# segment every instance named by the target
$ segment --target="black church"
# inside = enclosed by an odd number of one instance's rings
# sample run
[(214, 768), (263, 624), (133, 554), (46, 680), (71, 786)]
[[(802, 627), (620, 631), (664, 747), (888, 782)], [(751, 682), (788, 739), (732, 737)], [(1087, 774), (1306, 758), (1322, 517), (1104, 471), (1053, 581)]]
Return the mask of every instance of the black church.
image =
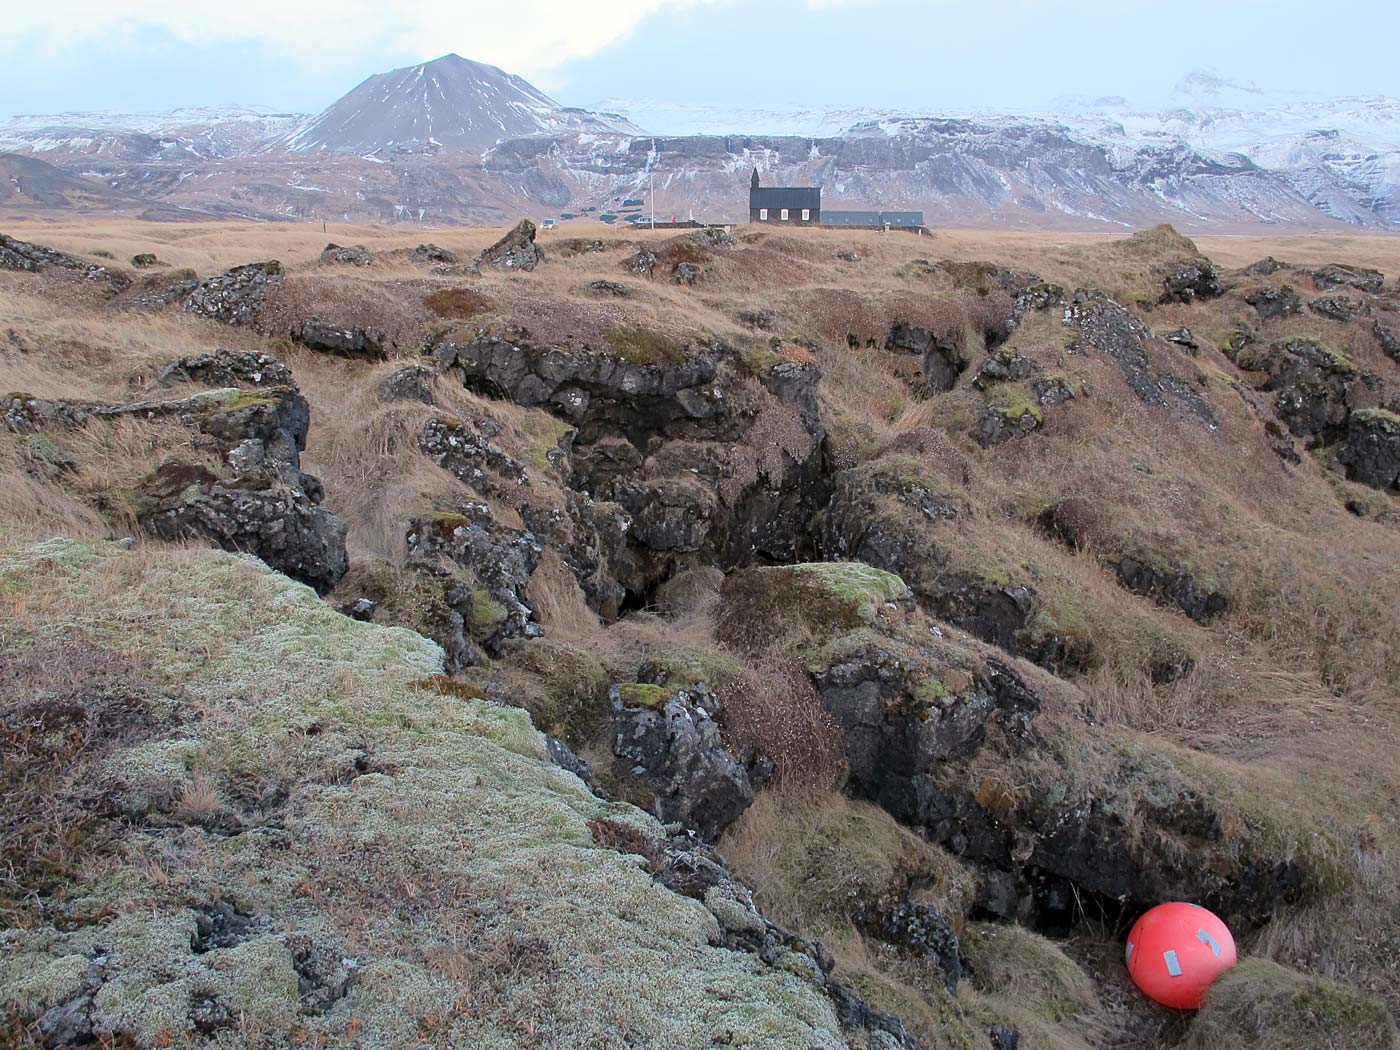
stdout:
[(810, 226), (820, 225), (821, 212), (821, 187), (761, 187), (759, 175), (755, 167), (752, 177), (750, 195), (750, 222)]

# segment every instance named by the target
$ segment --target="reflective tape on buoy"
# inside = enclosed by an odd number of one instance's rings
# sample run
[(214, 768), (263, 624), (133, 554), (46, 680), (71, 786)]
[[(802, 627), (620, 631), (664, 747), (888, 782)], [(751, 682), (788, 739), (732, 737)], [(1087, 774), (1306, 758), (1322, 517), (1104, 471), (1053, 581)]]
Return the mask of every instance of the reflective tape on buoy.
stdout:
[(1183, 973), (1175, 950), (1167, 950), (1163, 955), (1169, 974), (1173, 977), (1180, 977)]

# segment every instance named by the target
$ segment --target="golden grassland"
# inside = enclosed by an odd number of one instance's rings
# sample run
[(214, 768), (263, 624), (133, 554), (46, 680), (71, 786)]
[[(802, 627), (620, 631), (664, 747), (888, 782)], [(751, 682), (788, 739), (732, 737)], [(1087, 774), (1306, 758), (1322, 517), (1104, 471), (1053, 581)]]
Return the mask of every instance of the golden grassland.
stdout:
[[(87, 219), (44, 222), (8, 222), (2, 232), (77, 253), (109, 250), (121, 264), (138, 252), (153, 252), (170, 265), (204, 270), (219, 269), (264, 257), (275, 257), (289, 265), (315, 260), (326, 243), (362, 244), (373, 250), (405, 249), (427, 241), (469, 256), (494, 242), (505, 230), (501, 227), (446, 227), (430, 229), (372, 225), (304, 223), (268, 224), (230, 223), (154, 223), (128, 219)], [(1129, 234), (969, 229), (937, 229), (923, 239), (908, 234), (808, 229), (781, 231), (830, 248), (854, 247), (880, 259), (902, 260), (923, 254), (930, 258), (1015, 260), (1020, 267), (1040, 270), (1049, 279), (1054, 279), (1055, 265), (1067, 253), (1124, 239)], [(1389, 274), (1400, 272), (1400, 235), (1376, 233), (1282, 233), (1194, 237), (1203, 252), (1221, 265), (1242, 266), (1269, 255), (1291, 262), (1316, 265), (1339, 260), (1380, 269)], [(580, 237), (664, 241), (677, 235), (675, 230), (625, 229), (600, 223), (571, 222), (558, 229), (539, 233), (539, 242), (547, 250), (552, 242)]]
[[(940, 229), (931, 236), (739, 227), (740, 249), (711, 253), (706, 280), (694, 289), (627, 276), (620, 261), (639, 242), (674, 256), (687, 233), (575, 225), (539, 234), (548, 262), (531, 274), (437, 275), (401, 256), (365, 268), (316, 266), (327, 241), (384, 252), (432, 241), (467, 261), (504, 231), (327, 225), (161, 224), (86, 221), (5, 225), (3, 233), (122, 265), (138, 251), (207, 275), (240, 263), (276, 257), (290, 269), (287, 310), (317, 309), (330, 321), (380, 324), (402, 337), (383, 363), (318, 356), (274, 333), (220, 327), (170, 310), (154, 316), (114, 312), (41, 294), (28, 275), (0, 275), (0, 389), (93, 400), (135, 399), (170, 359), (218, 347), (267, 351), (287, 362), (313, 409), (305, 467), (325, 480), (328, 504), (347, 521), (352, 561), (402, 558), (403, 520), (448, 498), (458, 483), (417, 452), (415, 435), (432, 412), (496, 420), (503, 449), (529, 463), (560, 433), (553, 417), (434, 381), (435, 407), (377, 399), (378, 382), (417, 355), (423, 334), (443, 324), (526, 325), (540, 341), (593, 341), (640, 329), (675, 347), (718, 336), (754, 353), (804, 354), (822, 367), (821, 407), (836, 465), (877, 464), (937, 491), (956, 491), (972, 509), (964, 520), (925, 534), (959, 568), (986, 582), (1033, 585), (1056, 632), (1093, 650), (1095, 659), (1067, 673), (1077, 719), (1198, 760), (1231, 792), (1337, 830), (1348, 876), (1330, 897), (1280, 915), (1245, 947), (1320, 976), (1352, 979), (1400, 1009), (1399, 769), (1392, 759), (1400, 731), (1400, 498), (1348, 485), (1322, 456), (1285, 469), (1270, 450), (1262, 417), (1268, 403), (1220, 348), (1232, 325), (1253, 318), (1236, 296), (1206, 304), (1152, 305), (1152, 271), (1179, 243), (1159, 237)], [(977, 288), (922, 269), (917, 260), (992, 263), (1074, 287), (1098, 287), (1142, 308), (1157, 331), (1189, 325), (1204, 343), (1200, 355), (1152, 362), (1203, 391), (1219, 417), (1214, 430), (1145, 407), (1130, 395), (1117, 368), (1099, 357), (1066, 354), (1058, 315), (1030, 316), (1008, 344), (1048, 373), (1065, 373), (1083, 394), (1028, 439), (981, 450), (971, 434), (987, 399), (966, 382), (984, 358)], [(748, 664), (715, 637), (718, 570), (687, 573), (652, 609), (604, 625), (556, 556), (546, 556), (530, 586), (547, 638), (482, 673), (544, 723), (634, 672), (639, 655), (685, 654), (781, 718), (753, 719), (754, 742), (781, 747), (771, 723), (796, 717), (759, 683), (771, 669)], [(778, 918), (830, 939), (846, 970), (885, 981), (860, 938), (802, 894), (801, 852), (835, 842), (857, 878), (870, 841), (879, 861), (927, 852), (922, 843), (823, 784), (814, 796), (773, 794), (743, 818), (725, 848)], [(133, 481), (190, 438), (176, 428), (99, 424), (65, 439), (78, 469), (58, 485), (29, 469), (24, 450), (0, 440), (0, 522), (22, 535), (124, 536), (132, 528), (110, 510)], [(1119, 587), (1103, 556), (1127, 542), (1156, 548), (1228, 588), (1235, 604), (1207, 626)], [(1306, 267), (1339, 261), (1400, 275), (1400, 236), (1329, 234), (1197, 238), (1196, 246), (1222, 266), (1240, 267), (1268, 255)], [(958, 330), (970, 362), (958, 389), (931, 398), (910, 375), (911, 361), (881, 347), (896, 318)], [(1093, 1034), (1109, 1022), (1060, 951), (1033, 940), (1008, 947), (1038, 958), (1055, 978), (1042, 1046), (1105, 1045)], [(1325, 336), (1363, 368), (1396, 377), (1364, 323), (1328, 328), (1306, 316), (1260, 325), (1263, 340), (1301, 333)], [(1069, 551), (1036, 525), (1044, 509), (1072, 497), (1096, 507), (1105, 523), (1092, 542)], [(1189, 657), (1187, 674), (1161, 682), (1151, 672), (1164, 653)], [(974, 985), (972, 994), (1004, 1014), (1016, 993)], [(624, 281), (628, 299), (599, 298), (589, 281)], [(520, 523), (520, 505), (492, 497), (499, 521)], [(920, 1024), (935, 1033), (945, 1004), (928, 1000)], [(771, 331), (756, 334), (741, 315), (772, 311)], [(572, 254), (568, 241), (602, 239), (603, 252)], [(1352, 514), (1346, 501), (1364, 500), (1372, 513)], [(854, 249), (858, 264), (832, 258)]]

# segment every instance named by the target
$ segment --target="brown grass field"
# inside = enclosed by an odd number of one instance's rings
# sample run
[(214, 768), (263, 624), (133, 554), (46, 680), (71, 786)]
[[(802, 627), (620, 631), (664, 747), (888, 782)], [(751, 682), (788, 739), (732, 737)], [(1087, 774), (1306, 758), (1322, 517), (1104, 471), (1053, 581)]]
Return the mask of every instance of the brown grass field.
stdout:
[[(313, 412), (304, 467), (324, 480), (328, 503), (348, 524), (351, 561), (402, 561), (405, 518), (441, 508), (463, 486), (417, 451), (416, 434), (433, 412), (498, 423), (502, 447), (523, 461), (563, 425), (540, 410), (476, 396), (444, 376), (434, 380), (435, 406), (379, 399), (379, 381), (418, 355), (426, 336), (445, 327), (526, 327), (539, 344), (616, 346), (620, 334), (644, 332), (666, 351), (709, 339), (821, 366), (820, 400), (833, 470), (882, 466), (967, 501), (969, 513), (924, 534), (957, 569), (1000, 586), (1032, 584), (1054, 629), (1092, 655), (1064, 670), (1064, 724), (1129, 740), (1162, 766), (1180, 762), (1242, 812), (1269, 814), (1296, 853), (1325, 852), (1336, 879), (1247, 938), (1245, 950), (1318, 976), (1352, 981), (1400, 1012), (1400, 562), (1400, 495), (1351, 484), (1325, 449), (1285, 466), (1270, 446), (1271, 400), (1223, 348), (1241, 324), (1265, 344), (1293, 336), (1317, 337), (1375, 379), (1374, 401), (1400, 393), (1400, 364), (1381, 352), (1370, 315), (1339, 324), (1308, 313), (1261, 322), (1242, 296), (1269, 281), (1230, 274), (1230, 293), (1207, 303), (1157, 303), (1157, 267), (1183, 243), (1161, 230), (1139, 236), (939, 229), (931, 235), (738, 227), (738, 245), (704, 255), (708, 278), (693, 288), (627, 275), (620, 263), (638, 242), (656, 244), (666, 262), (696, 248), (684, 231), (647, 231), (575, 224), (539, 235), (547, 262), (533, 273), (439, 274), (400, 255), (364, 268), (318, 266), (326, 242), (388, 252), (432, 241), (467, 262), (503, 230), (295, 224), (167, 224), (87, 220), (7, 224), (1, 232), (122, 267), (139, 251), (204, 277), (252, 260), (280, 259), (290, 274), (263, 330), (221, 327), (171, 308), (155, 315), (121, 312), (54, 293), (30, 274), (0, 274), (0, 390), (114, 403), (146, 395), (156, 369), (179, 356), (220, 348), (268, 351), (288, 363)], [(547, 634), (532, 658), (525, 647), (473, 678), (519, 700), (541, 724), (568, 723), (589, 682), (630, 681), (640, 655), (682, 650), (735, 665), (745, 741), (822, 766), (798, 792), (787, 785), (747, 813), (723, 847), (778, 919), (830, 940), (845, 969), (883, 982), (888, 976), (843, 915), (833, 920), (782, 851), (816, 850), (809, 829), (929, 864), (930, 846), (833, 790), (819, 725), (797, 689), (775, 698), (770, 665), (721, 643), (713, 617), (722, 573), (709, 565), (673, 582), (667, 611), (649, 608), (609, 624), (588, 608), (574, 579), (551, 551), (530, 583)], [(1157, 333), (1188, 325), (1202, 342), (1197, 356), (1154, 348), (1153, 365), (1210, 401), (1214, 426), (1142, 405), (1105, 355), (1070, 351), (1058, 311), (1029, 315), (1007, 343), (1046, 375), (1065, 373), (1081, 391), (1072, 404), (1046, 408), (1044, 427), (1022, 440), (980, 448), (975, 429), (990, 397), (968, 383), (987, 356), (984, 321), (1001, 291), (978, 282), (975, 267), (928, 267), (936, 259), (1032, 271), (1069, 289), (1097, 287), (1139, 310)], [(77, 469), (47, 476), (0, 427), (0, 534), (131, 536), (121, 495), (192, 437), (173, 422), (150, 425), (95, 423), (64, 439)], [(1400, 235), (1282, 234), (1195, 238), (1199, 251), (1232, 272), (1268, 255), (1306, 268), (1334, 262), (1377, 268), (1388, 276), (1374, 311), (1395, 317)], [(1105, 555), (1126, 544), (1160, 552), (1230, 592), (1230, 612), (1205, 625), (1119, 585)], [(1029, 1046), (1145, 1050), (1178, 1021), (1090, 1008), (1082, 974), (1066, 961), (1071, 1023)], [(887, 352), (883, 339), (897, 319), (952, 333), (968, 355), (966, 376), (953, 390), (931, 395), (910, 355)], [(372, 324), (391, 338), (387, 362), (352, 361), (315, 353), (288, 340), (286, 322), (313, 312), (337, 324)], [(1071, 499), (1086, 507), (1085, 540), (1072, 549), (1046, 533), (1042, 513)], [(501, 522), (519, 524), (528, 493), (483, 497)], [(1116, 930), (1087, 931), (1081, 955), (1116, 952)], [(587, 287), (600, 277), (628, 284), (626, 298), (601, 297)], [(570, 254), (564, 241), (602, 239), (604, 251)], [(757, 309), (775, 315), (762, 332), (744, 322)], [(211, 803), (195, 790), (180, 804), (194, 814)], [(952, 873), (938, 891), (953, 899), (964, 891)], [(1164, 660), (1189, 669), (1175, 677), (1156, 674)], [(607, 762), (596, 741), (582, 741), (584, 754)], [(832, 258), (854, 248), (857, 264)]]

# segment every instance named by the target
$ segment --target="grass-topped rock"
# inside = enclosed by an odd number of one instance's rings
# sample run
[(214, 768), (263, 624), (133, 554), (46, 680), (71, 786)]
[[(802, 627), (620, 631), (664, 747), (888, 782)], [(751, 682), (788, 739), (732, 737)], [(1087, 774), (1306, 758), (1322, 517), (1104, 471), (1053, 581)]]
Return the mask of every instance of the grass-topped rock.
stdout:
[(898, 576), (858, 562), (837, 562), (750, 569), (731, 574), (725, 581), (717, 633), (723, 642), (754, 652), (768, 647), (778, 638), (802, 636), (818, 644), (838, 634), (872, 623), (884, 606), (901, 602), (909, 590)]
[(1264, 959), (1246, 959), (1215, 982), (1199, 1015), (1193, 1020), (1185, 1045), (1189, 1050), (1215, 1050), (1226, 1046), (1236, 1050), (1313, 1050), (1324, 1047), (1330, 1050), (1394, 1050), (1400, 1046), (1400, 1035), (1384, 1002), (1351, 986), (1302, 974)]

